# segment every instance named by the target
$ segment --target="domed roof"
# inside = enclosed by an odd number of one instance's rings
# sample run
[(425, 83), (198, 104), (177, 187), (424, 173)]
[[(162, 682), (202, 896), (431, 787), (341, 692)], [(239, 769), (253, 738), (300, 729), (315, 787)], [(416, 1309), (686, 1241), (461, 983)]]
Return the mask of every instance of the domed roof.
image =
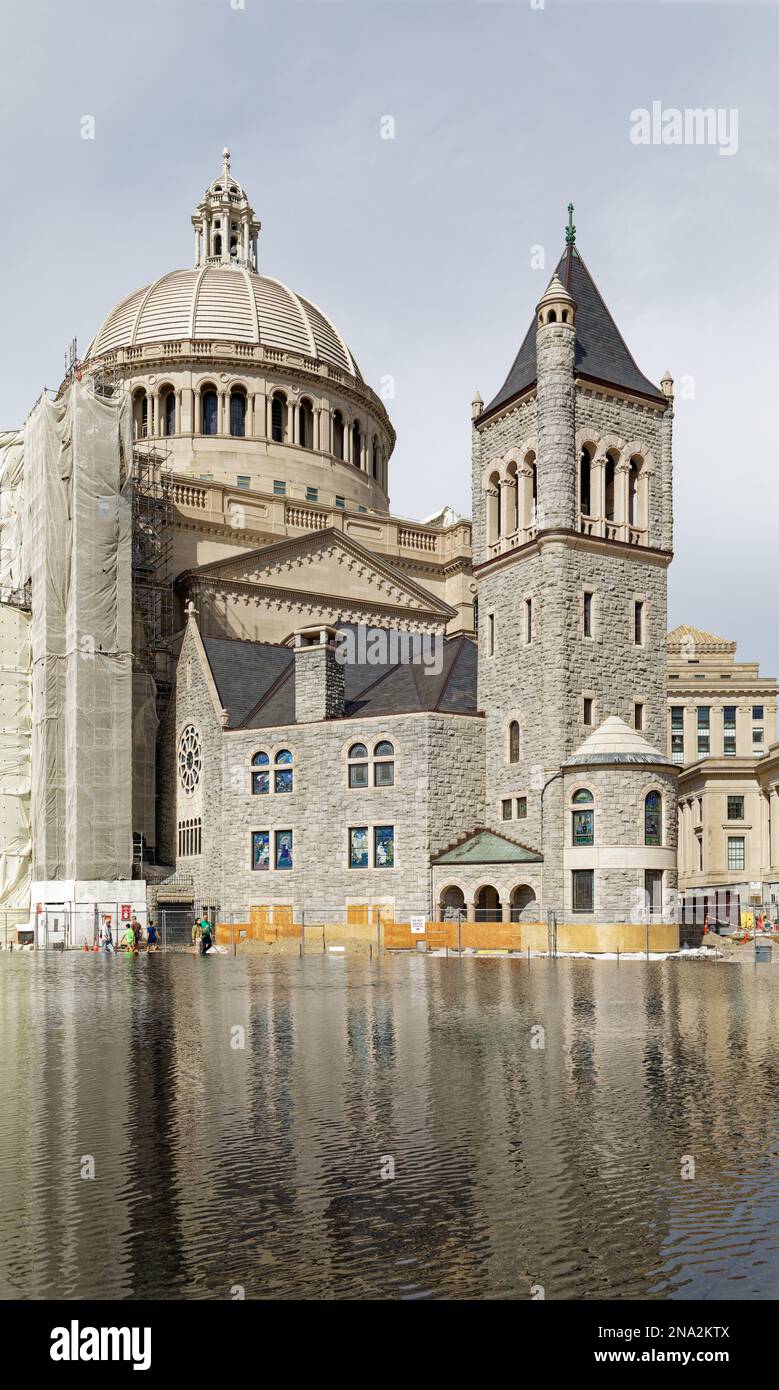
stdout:
[(199, 339), (263, 345), (317, 359), (361, 380), (359, 369), (339, 331), (317, 307), (274, 278), (264, 276), (247, 267), (207, 264), (191, 270), (175, 270), (130, 294), (110, 312), (87, 351), (86, 362), (119, 348), (170, 341)]

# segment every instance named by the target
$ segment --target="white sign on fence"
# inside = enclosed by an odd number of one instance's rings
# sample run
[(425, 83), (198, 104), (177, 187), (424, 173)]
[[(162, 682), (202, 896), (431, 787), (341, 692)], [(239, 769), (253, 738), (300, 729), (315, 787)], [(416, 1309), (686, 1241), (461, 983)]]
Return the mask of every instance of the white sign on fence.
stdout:
[(426, 922), (424, 916), (411, 916), (410, 921), (410, 929), (412, 934), (424, 934)]

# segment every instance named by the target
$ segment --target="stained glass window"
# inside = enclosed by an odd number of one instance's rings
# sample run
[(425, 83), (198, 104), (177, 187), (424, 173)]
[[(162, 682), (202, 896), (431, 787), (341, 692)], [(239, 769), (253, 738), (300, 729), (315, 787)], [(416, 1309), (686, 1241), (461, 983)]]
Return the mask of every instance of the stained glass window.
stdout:
[(662, 827), (661, 823), (662, 809), (662, 800), (658, 791), (650, 791), (645, 798), (644, 810), (645, 845), (659, 846), (662, 842)]
[(277, 870), (293, 868), (293, 834), (292, 830), (275, 831), (275, 866)]
[(593, 793), (587, 789), (579, 789), (573, 795), (572, 800), (574, 804), (587, 804), (593, 802)]
[(281, 750), (275, 757), (275, 769), (274, 786), (277, 793), (291, 792), (293, 788), (292, 753), (288, 750)]
[(349, 829), (349, 868), (368, 868), (368, 827), (357, 827)]
[(394, 826), (376, 826), (374, 830), (374, 868), (394, 867)]
[(268, 831), (253, 831), (252, 836), (252, 870), (269, 870), (269, 847), (270, 837)]
[(592, 845), (594, 841), (594, 812), (590, 810), (573, 812), (573, 845)]
[(375, 761), (374, 766), (374, 786), (390, 786), (394, 784), (394, 747), (392, 743), (386, 740), (382, 740), (375, 745), (374, 752)]
[(512, 721), (509, 726), (509, 760), (512, 764), (518, 762), (520, 757), (520, 729), (517, 721)]
[(252, 794), (267, 794), (270, 789), (269, 756), (263, 752), (258, 752), (252, 759)]

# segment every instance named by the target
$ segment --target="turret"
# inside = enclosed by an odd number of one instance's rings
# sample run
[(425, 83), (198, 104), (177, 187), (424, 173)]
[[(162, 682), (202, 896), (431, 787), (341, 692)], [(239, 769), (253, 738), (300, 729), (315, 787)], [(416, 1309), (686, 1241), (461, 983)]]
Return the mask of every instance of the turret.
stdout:
[(575, 323), (576, 305), (570, 293), (556, 274), (536, 308), (538, 476), (538, 529), (576, 529), (576, 474), (574, 374), (576, 336)]
[(229, 149), (224, 147), (222, 173), (211, 183), (192, 217), (195, 242), (195, 267), (211, 264), (242, 267), (257, 271), (257, 239), (261, 224), (256, 218), (243, 189), (231, 174)]

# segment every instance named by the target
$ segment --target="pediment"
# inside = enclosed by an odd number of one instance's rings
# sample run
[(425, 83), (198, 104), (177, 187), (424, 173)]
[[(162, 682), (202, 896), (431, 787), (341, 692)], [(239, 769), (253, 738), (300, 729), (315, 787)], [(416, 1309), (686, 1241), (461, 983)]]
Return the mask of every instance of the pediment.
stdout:
[(205, 584), (209, 587), (233, 586), (342, 600), (345, 606), (360, 602), (417, 613), (428, 620), (432, 614), (444, 622), (454, 615), (455, 610), (385, 560), (332, 527), (308, 536), (289, 539), (260, 549), (226, 557), (201, 567), (187, 571), (179, 580), (188, 585)]

